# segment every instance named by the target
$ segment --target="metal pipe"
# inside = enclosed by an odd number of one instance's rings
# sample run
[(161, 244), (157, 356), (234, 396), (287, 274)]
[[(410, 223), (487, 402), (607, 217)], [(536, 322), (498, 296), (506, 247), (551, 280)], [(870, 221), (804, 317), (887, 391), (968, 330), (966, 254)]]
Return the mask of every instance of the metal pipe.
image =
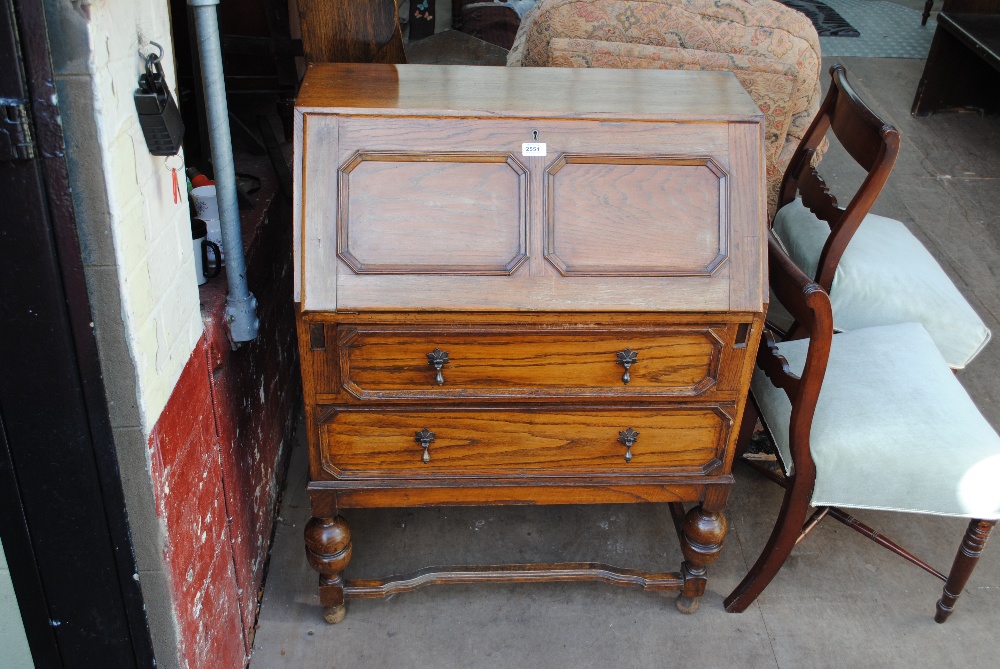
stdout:
[(227, 298), (225, 313), (230, 339), (235, 344), (256, 339), (260, 322), (256, 315), (257, 302), (248, 287), (238, 206), (235, 173), (222, 59), (221, 44), (216, 6), (220, 0), (188, 0), (188, 5), (194, 9), (195, 21), (215, 180), (229, 292)]

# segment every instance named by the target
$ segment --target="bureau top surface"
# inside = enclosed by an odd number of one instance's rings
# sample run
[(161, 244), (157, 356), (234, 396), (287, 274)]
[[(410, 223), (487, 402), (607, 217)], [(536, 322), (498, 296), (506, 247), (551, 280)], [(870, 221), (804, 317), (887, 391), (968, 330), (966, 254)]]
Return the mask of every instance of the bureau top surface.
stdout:
[(447, 116), (467, 116), (601, 119), (611, 117), (630, 119), (712, 121), (759, 121), (762, 115), (732, 73), (694, 71), (500, 67), (326, 63), (309, 66), (295, 105), (301, 113), (330, 113), (399, 115), (420, 114)]

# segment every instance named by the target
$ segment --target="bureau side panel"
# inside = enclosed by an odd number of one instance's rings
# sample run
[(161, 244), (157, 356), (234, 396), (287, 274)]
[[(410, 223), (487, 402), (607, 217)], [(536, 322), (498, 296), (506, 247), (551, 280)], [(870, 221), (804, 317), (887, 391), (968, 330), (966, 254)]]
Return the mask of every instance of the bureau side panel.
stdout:
[(302, 195), (304, 139), (303, 133), (304, 127), (304, 114), (300, 109), (295, 109), (293, 117), (293, 201), (292, 205), (293, 267), (293, 300), (297, 304), (301, 303), (302, 266), (302, 256), (303, 208)]
[(765, 193), (765, 171), (763, 149), (763, 126), (759, 123), (734, 123), (730, 125), (730, 157), (732, 168), (730, 227), (730, 310), (760, 312), (767, 298), (766, 241), (767, 227)]
[(304, 117), (302, 160), (302, 179), (300, 183), (303, 212), (301, 222), (301, 274), (302, 278), (301, 295), (302, 305), (309, 304), (315, 310), (335, 310), (337, 306), (337, 285), (335, 269), (337, 265), (336, 240), (325, 233), (327, 221), (335, 222), (337, 213), (337, 163), (335, 159), (338, 152), (339, 118), (333, 115), (309, 114)]

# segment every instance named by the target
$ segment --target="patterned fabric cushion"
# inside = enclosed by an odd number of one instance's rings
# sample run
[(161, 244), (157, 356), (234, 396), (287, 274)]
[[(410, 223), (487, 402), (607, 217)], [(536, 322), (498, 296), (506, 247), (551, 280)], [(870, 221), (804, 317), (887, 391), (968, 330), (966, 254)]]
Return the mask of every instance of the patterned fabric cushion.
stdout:
[[(1000, 439), (950, 370), (925, 329), (915, 322), (850, 331), (833, 336), (829, 361), (810, 430), (810, 451), (816, 467), (816, 479), (811, 504), (902, 511), (990, 519), (1000, 518)], [(789, 428), (791, 405), (785, 392), (773, 386), (761, 371), (756, 368), (750, 388), (775, 441), (786, 469), (790, 472)], [(794, 340), (777, 344), (793, 373), (801, 374), (810, 340)]]
[(782, 61), (764, 57), (699, 50), (579, 39), (553, 38), (549, 45), (551, 67), (583, 67), (633, 69), (707, 70), (733, 72), (765, 117), (767, 164), (775, 165), (790, 122), (792, 108), (788, 103), (795, 91), (797, 74), (794, 67)]
[(789, 160), (816, 113), (821, 102), (819, 41), (815, 29), (805, 16), (772, 0), (542, 0), (523, 19), (508, 59), (508, 66), (553, 66), (551, 45), (554, 39), (563, 38), (716, 52), (784, 62), (795, 71), (797, 84), (787, 100), (789, 119), (785, 133), (766, 130), (776, 146), (769, 146), (767, 170), (769, 214), (774, 214), (780, 181)]

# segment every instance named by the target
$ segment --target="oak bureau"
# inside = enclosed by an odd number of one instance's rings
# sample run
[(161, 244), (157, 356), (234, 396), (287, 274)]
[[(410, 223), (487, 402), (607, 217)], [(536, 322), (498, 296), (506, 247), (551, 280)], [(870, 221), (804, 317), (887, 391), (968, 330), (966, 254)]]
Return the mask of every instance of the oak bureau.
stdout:
[[(731, 483), (731, 462), (766, 303), (763, 116), (729, 73), (672, 71), (398, 65), (325, 64), (310, 66), (296, 104), (295, 294), (310, 457), (311, 520), (305, 530), (306, 557), (320, 575), (320, 598), (329, 623), (343, 619), (345, 597), (381, 597), (435, 582), (598, 580), (656, 590), (679, 589), (678, 609), (692, 613), (706, 587), (706, 566), (717, 557), (727, 530), (723, 513)], [(668, 502), (685, 557), (678, 573), (656, 573), (586, 562), (434, 568), (384, 580), (350, 580), (342, 575), (352, 556), (351, 532), (339, 509), (441, 505), (574, 504)]]

